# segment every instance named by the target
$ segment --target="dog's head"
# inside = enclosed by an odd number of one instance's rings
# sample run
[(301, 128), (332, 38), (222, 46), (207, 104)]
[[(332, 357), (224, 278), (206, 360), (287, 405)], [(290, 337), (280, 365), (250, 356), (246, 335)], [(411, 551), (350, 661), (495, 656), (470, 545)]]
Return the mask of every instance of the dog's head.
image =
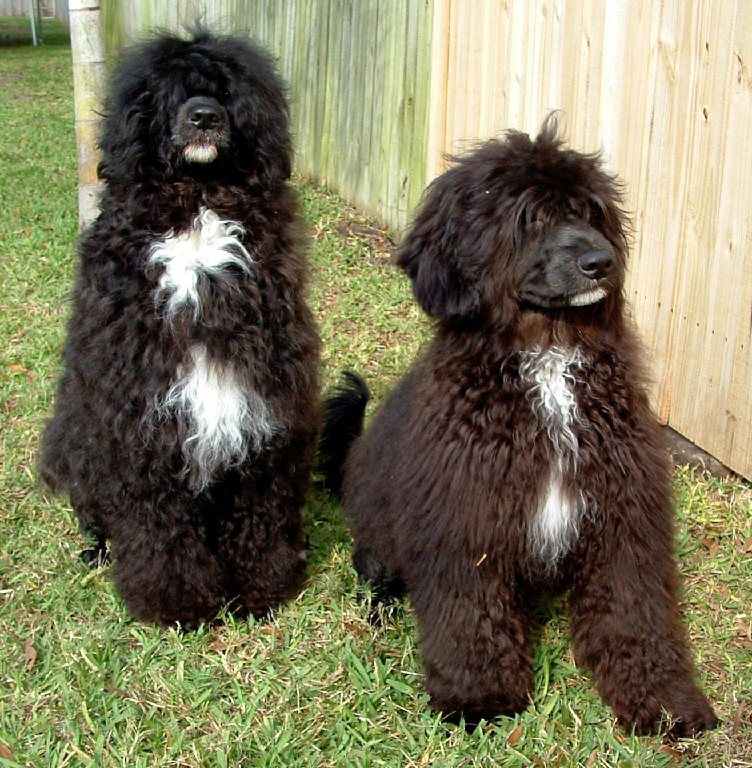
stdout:
[(270, 56), (247, 40), (232, 36), (220, 37), (200, 29), (188, 40), (166, 34), (125, 50), (115, 71), (106, 105), (105, 126), (100, 144), (103, 152), (100, 174), (106, 180), (130, 183), (148, 179), (212, 178), (256, 180), (265, 185), (287, 178), (291, 170), (292, 155), (286, 96)]
[(397, 254), (397, 261), (413, 282), (414, 294), (425, 311), (446, 324), (488, 321), (507, 326), (527, 310), (564, 316), (590, 306), (620, 310), (627, 251), (625, 218), (620, 206), (622, 199), (619, 183), (603, 169), (599, 156), (565, 149), (558, 135), (556, 117), (550, 115), (534, 142), (525, 134), (511, 130), (504, 140), (490, 140), (463, 158), (454, 158), (454, 165), (428, 187), (413, 224)]

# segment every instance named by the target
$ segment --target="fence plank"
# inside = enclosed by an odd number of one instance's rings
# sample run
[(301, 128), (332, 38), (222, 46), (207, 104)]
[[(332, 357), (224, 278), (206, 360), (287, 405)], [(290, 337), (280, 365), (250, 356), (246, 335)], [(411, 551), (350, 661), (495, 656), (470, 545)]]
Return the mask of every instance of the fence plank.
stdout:
[(408, 0), (396, 4), (371, 0), (255, 0), (182, 0), (175, 4), (110, 0), (107, 28), (130, 41), (151, 24), (178, 28), (203, 8), (209, 21), (230, 20), (273, 49), (291, 86), (292, 116), (300, 171), (331, 186), (398, 229), (406, 224), (425, 184), (444, 169), (443, 153), (463, 151), (474, 142), (511, 127), (535, 133), (550, 108), (562, 109), (571, 145), (586, 151), (603, 150), (605, 164), (627, 181), (627, 205), (634, 219), (633, 255), (626, 289), (655, 380), (653, 400), (659, 416), (729, 466), (752, 479), (752, 193), (752, 4), (717, 0), (504, 0)]

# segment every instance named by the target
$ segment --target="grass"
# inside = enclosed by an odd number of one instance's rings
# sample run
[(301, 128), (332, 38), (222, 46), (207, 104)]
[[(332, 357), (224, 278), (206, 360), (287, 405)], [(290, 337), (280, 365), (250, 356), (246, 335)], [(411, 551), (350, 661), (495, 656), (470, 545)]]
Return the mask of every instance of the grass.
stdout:
[[(69, 50), (63, 29), (46, 22), (44, 47), (0, 46), (0, 122), (4, 132), (0, 147), (0, 410), (2, 414), (0, 498), (0, 767), (98, 766), (221, 768), (225, 766), (676, 766), (752, 766), (752, 490), (746, 482), (716, 480), (684, 467), (677, 470), (679, 554), (685, 585), (685, 612), (702, 682), (724, 723), (718, 731), (670, 746), (655, 738), (636, 738), (619, 730), (590, 683), (573, 665), (561, 603), (551, 604), (535, 655), (535, 691), (529, 708), (515, 719), (500, 719), (470, 732), (446, 725), (426, 706), (414, 620), (409, 611), (399, 607), (380, 630), (369, 626), (349, 560), (349, 538), (336, 504), (314, 491), (305, 510), (312, 543), (311, 567), (305, 591), (268, 621), (227, 621), (191, 634), (164, 632), (129, 619), (105, 570), (91, 571), (79, 563), (76, 526), (67, 501), (45, 497), (35, 482), (34, 465), (38, 435), (52, 403), (68, 306), (77, 228), (75, 151)], [(384, 237), (341, 200), (304, 180), (297, 180), (312, 239), (312, 298), (324, 339), (323, 378), (328, 384), (343, 366), (364, 371), (379, 399), (410, 361), (428, 328), (411, 301), (407, 282), (386, 263)]]

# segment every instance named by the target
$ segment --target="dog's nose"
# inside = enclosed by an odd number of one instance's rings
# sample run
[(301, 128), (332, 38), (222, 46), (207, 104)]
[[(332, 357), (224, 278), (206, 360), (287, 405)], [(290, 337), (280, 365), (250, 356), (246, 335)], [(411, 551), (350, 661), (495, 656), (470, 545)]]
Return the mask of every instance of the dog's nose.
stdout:
[(220, 117), (219, 110), (208, 102), (204, 102), (194, 105), (189, 111), (188, 116), (188, 121), (193, 125), (201, 130), (207, 130), (216, 127), (220, 121)]
[(579, 269), (583, 275), (590, 279), (596, 280), (607, 276), (610, 272), (613, 266), (614, 257), (612, 252), (607, 250), (595, 250), (582, 253), (577, 260), (577, 264)]

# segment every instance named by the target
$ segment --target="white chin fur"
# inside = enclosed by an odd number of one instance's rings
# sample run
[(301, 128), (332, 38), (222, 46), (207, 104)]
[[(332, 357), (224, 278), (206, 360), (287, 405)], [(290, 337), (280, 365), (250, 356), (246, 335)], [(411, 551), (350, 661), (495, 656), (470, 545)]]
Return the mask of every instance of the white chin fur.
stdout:
[(603, 288), (596, 288), (589, 291), (577, 294), (569, 298), (568, 302), (570, 306), (585, 306), (600, 302), (607, 296), (607, 291)]
[(185, 160), (192, 163), (211, 163), (218, 157), (218, 151), (215, 145), (209, 144), (192, 144), (185, 147), (183, 155)]

